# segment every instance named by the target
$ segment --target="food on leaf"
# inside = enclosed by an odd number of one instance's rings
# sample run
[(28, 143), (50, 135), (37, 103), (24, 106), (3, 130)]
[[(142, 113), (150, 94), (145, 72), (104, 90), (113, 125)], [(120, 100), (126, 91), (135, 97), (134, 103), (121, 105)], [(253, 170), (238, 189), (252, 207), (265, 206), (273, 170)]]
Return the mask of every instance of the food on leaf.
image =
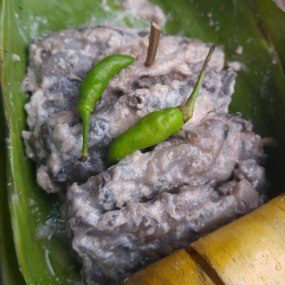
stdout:
[[(30, 101), (26, 106), (30, 130), (23, 132), (27, 156), (37, 161), (37, 179), (40, 186), (48, 192), (66, 192), (66, 200), (63, 215), (73, 236), (73, 246), (83, 264), (83, 273), (87, 284), (116, 284), (137, 270), (169, 254), (222, 225), (254, 209), (264, 203), (267, 182), (263, 166), (265, 159), (261, 137), (253, 132), (251, 123), (242, 118), (240, 114), (228, 114), (228, 108), (234, 88), (236, 74), (232, 69), (224, 70), (224, 52), (217, 47), (209, 63), (195, 106), (193, 116), (179, 131), (150, 149), (138, 150), (121, 159), (118, 163), (108, 168), (107, 153), (112, 142), (121, 134), (149, 113), (185, 104), (196, 83), (203, 64), (211, 46), (198, 40), (179, 36), (161, 35), (155, 62), (149, 67), (144, 66), (147, 50), (148, 32), (103, 25), (92, 28), (70, 29), (54, 33), (30, 46), (30, 64), (28, 73), (23, 83), (25, 90), (33, 93)], [(78, 162), (82, 145), (82, 120), (77, 108), (80, 87), (89, 70), (102, 59), (115, 54), (123, 54), (136, 58), (135, 62), (123, 69), (111, 79), (91, 113), (88, 145), (89, 153), (86, 163)]]

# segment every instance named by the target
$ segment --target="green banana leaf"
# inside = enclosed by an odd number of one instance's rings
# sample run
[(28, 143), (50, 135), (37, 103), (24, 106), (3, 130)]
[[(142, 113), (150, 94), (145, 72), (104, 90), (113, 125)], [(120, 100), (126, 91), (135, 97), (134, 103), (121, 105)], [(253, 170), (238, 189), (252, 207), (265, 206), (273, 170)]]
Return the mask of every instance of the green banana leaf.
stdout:
[[(97, 24), (106, 21), (122, 26), (141, 28), (148, 28), (148, 24), (130, 13), (123, 11), (119, 0), (50, 0), (44, 2), (40, 0), (1, 0), (1, 38), (0, 42), (1, 66), (1, 88), (6, 126), (6, 152), (4, 145), (4, 120), (0, 112), (0, 152), (1, 156), (0, 165), (1, 172), (0, 177), (0, 232), (3, 285), (12, 284), (83, 284), (78, 263), (70, 248), (70, 244), (62, 234), (42, 238), (39, 234), (40, 227), (64, 225), (59, 213), (60, 197), (48, 195), (37, 186), (35, 176), (35, 164), (25, 157), (23, 142), (21, 138), (21, 131), (27, 128), (25, 121), (26, 117), (23, 106), (30, 99), (21, 90), (21, 82), (27, 69), (28, 45), (37, 37), (45, 36), (50, 32), (69, 27), (80, 27)], [(239, 112), (254, 123), (255, 131), (264, 136), (271, 136), (278, 142), (278, 147), (268, 149), (267, 173), (271, 183), (269, 193), (272, 197), (285, 190), (285, 181), (283, 171), (285, 164), (285, 130), (283, 126), (285, 121), (285, 80), (284, 76), (285, 62), (285, 35), (284, 31), (285, 21), (285, 14), (271, 0), (234, 0), (230, 1), (220, 0), (209, 1), (205, 0), (153, 0), (152, 2), (159, 5), (168, 17), (162, 32), (200, 38), (204, 41), (213, 43), (223, 48), (226, 54), (226, 60), (241, 62), (243, 67), (238, 73), (234, 96), (230, 108), (231, 112)], [(242, 47), (242, 55), (235, 52), (238, 47)], [(18, 55), (21, 61), (15, 61), (14, 55)]]

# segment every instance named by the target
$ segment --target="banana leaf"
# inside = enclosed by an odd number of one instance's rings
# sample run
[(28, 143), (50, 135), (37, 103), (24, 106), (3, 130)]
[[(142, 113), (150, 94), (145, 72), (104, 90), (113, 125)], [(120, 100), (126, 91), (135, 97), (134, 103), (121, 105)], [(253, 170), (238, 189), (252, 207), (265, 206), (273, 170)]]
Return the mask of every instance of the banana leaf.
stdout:
[[(50, 0), (45, 2), (38, 0), (1, 0), (1, 40), (0, 44), (1, 64), (1, 87), (6, 127), (6, 151), (4, 147), (4, 119), (0, 117), (1, 123), (1, 158), (0, 165), (1, 169), (0, 184), (1, 189), (0, 214), (1, 261), (2, 265), (3, 284), (83, 284), (80, 272), (80, 266), (70, 248), (70, 243), (63, 234), (54, 234), (48, 237), (43, 237), (38, 233), (44, 226), (64, 226), (60, 213), (60, 197), (48, 195), (37, 186), (35, 175), (35, 164), (25, 157), (23, 142), (21, 138), (21, 131), (27, 128), (25, 120), (24, 104), (29, 100), (28, 95), (21, 91), (21, 82), (27, 70), (28, 46), (35, 38), (45, 36), (50, 32), (70, 27), (82, 27), (88, 25), (95, 25), (104, 21), (123, 26), (139, 28), (148, 28), (148, 24), (129, 12), (123, 11), (119, 0), (80, 0)], [(230, 108), (230, 112), (241, 112), (243, 116), (253, 122), (255, 131), (261, 135), (273, 137), (278, 142), (278, 147), (268, 149), (267, 175), (272, 183), (268, 194), (272, 197), (284, 190), (285, 182), (283, 171), (285, 164), (285, 129), (282, 125), (285, 121), (285, 82), (284, 73), (285, 63), (284, 34), (285, 14), (270, 0), (234, 0), (230, 1), (220, 0), (209, 1), (205, 0), (153, 0), (152, 2), (159, 5), (168, 17), (162, 32), (173, 34), (180, 34), (190, 37), (196, 37), (206, 42), (211, 42), (223, 48), (225, 52), (227, 61), (237, 61), (242, 63), (242, 68), (238, 73), (234, 96)], [(236, 52), (237, 48), (243, 50), (241, 54)]]

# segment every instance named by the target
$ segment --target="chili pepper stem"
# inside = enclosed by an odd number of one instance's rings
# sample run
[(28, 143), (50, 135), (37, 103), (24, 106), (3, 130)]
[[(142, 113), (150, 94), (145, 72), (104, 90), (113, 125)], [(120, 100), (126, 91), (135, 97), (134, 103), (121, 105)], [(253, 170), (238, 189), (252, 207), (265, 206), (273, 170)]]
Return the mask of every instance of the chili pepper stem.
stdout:
[(153, 65), (157, 51), (159, 42), (161, 29), (155, 22), (151, 22), (151, 27), (149, 39), (149, 44), (147, 53), (147, 57), (144, 64), (147, 67)]
[(210, 50), (203, 65), (201, 70), (197, 81), (192, 92), (187, 101), (185, 105), (183, 106), (178, 107), (182, 113), (184, 118), (184, 123), (185, 123), (192, 118), (194, 110), (195, 103), (200, 91), (204, 77), (207, 65), (215, 49), (215, 48), (214, 44), (210, 49)]
[(88, 158), (88, 137), (89, 129), (90, 117), (90, 113), (88, 112), (83, 113), (85, 114), (81, 114), (82, 118), (83, 130), (83, 139), (82, 150), (82, 154), (80, 158), (79, 159), (80, 162), (86, 162)]

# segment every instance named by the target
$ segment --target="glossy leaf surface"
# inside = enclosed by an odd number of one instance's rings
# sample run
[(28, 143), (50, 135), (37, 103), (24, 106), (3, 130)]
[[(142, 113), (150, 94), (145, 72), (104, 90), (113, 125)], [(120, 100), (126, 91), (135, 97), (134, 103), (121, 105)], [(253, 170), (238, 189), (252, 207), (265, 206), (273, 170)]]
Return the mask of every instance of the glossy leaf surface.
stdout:
[[(9, 203), (15, 246), (20, 267), (27, 284), (81, 284), (80, 268), (69, 250), (69, 245), (62, 232), (56, 234), (45, 236), (44, 231), (64, 226), (59, 213), (60, 199), (46, 194), (37, 187), (35, 176), (35, 165), (25, 157), (23, 142), (21, 138), (21, 131), (27, 128), (25, 122), (26, 117), (23, 106), (28, 100), (28, 96), (21, 91), (21, 82), (27, 69), (28, 47), (34, 38), (45, 36), (50, 32), (69, 27), (81, 27), (100, 23), (106, 21), (123, 26), (142, 28), (148, 28), (148, 24), (121, 9), (119, 0), (111, 1), (77, 0), (50, 0), (45, 2), (38, 0), (3, 0), (1, 14), (1, 84), (8, 132), (7, 137), (7, 181), (1, 178), (1, 191), (6, 191)], [(227, 60), (241, 62), (242, 68), (238, 73), (234, 96), (231, 106), (231, 112), (239, 111), (254, 123), (255, 130), (263, 136), (272, 136), (279, 142), (279, 148), (269, 149), (268, 174), (272, 184), (270, 190), (272, 195), (283, 191), (285, 183), (283, 172), (284, 167), (285, 130), (283, 126), (285, 121), (285, 82), (284, 73), (285, 63), (284, 34), (285, 18), (284, 13), (269, 0), (248, 0), (232, 1), (182, 0), (178, 1), (164, 0), (155, 0), (167, 15), (167, 20), (163, 29), (167, 33), (196, 37), (223, 47)], [(10, 219), (5, 196), (1, 201), (1, 220)], [(1, 251), (2, 260), (16, 268), (16, 254), (11, 254), (11, 260)], [(1, 247), (12, 246), (10, 232), (5, 240), (1, 240)], [(238, 47), (242, 48), (242, 55), (235, 52)], [(15, 60), (14, 54), (20, 57), (20, 61)], [(13, 284), (23, 284), (22, 280)], [(3, 147), (0, 154), (4, 156)], [(21, 276), (16, 274), (16, 279)]]

